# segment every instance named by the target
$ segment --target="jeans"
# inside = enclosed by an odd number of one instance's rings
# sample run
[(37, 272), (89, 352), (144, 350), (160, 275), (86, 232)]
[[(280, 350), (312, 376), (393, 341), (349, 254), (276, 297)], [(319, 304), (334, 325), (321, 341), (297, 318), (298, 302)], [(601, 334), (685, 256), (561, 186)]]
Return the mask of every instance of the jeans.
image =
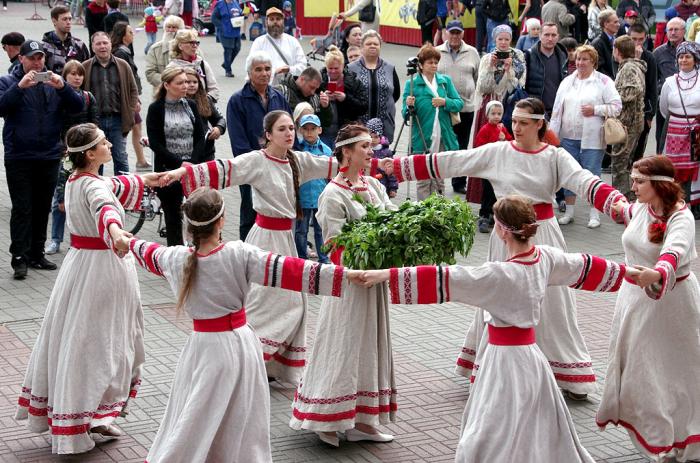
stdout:
[(483, 8), (480, 6), (476, 6), (475, 9), (476, 33), (476, 45), (475, 45), (477, 52), (481, 53), (484, 52), (485, 47), (486, 43), (483, 43), (489, 41), (487, 34), (487, 18), (483, 11)]
[(318, 256), (318, 261), (321, 263), (330, 263), (328, 256), (322, 252), (323, 239), (321, 227), (315, 216), (318, 209), (302, 208), (303, 218), (296, 220), (295, 240), (298, 256), (303, 259), (308, 259), (307, 249), (309, 222), (312, 223), (314, 230), (314, 241)]
[(122, 133), (121, 120), (121, 116), (107, 115), (109, 116), (101, 116), (99, 120), (99, 126), (105, 133), (106, 137), (112, 145), (111, 151), (114, 168), (114, 175), (119, 175), (129, 172), (128, 157), (126, 150), (126, 136)]
[(59, 204), (57, 196), (54, 194), (51, 206), (51, 219), (52, 223), (51, 228), (51, 240), (55, 242), (60, 243), (63, 241), (66, 216), (65, 212), (59, 209)]
[[(574, 158), (583, 168), (588, 170), (595, 175), (600, 176), (602, 167), (602, 161), (604, 153), (604, 149), (581, 149), (581, 140), (563, 139), (561, 141), (561, 147), (571, 154)], [(565, 196), (576, 196), (576, 193), (565, 189)]]
[(494, 28), (498, 26), (498, 25), (507, 24), (507, 19), (502, 21), (497, 21), (487, 17), (486, 22), (486, 30), (488, 42), (487, 48), (487, 52), (492, 52), (495, 48), (495, 41), (493, 37), (493, 32)]
[(13, 257), (22, 257), (32, 260), (40, 258), (44, 255), (44, 248), (51, 203), (57, 181), (60, 160), (6, 160), (5, 164), (7, 183), (12, 206), (10, 220), (10, 252)]
[(148, 32), (146, 33), (147, 37), (147, 42), (146, 46), (144, 50), (144, 54), (147, 54), (150, 48), (157, 40), (157, 34), (156, 32), (152, 33)]
[(224, 60), (223, 67), (226, 73), (232, 73), (231, 66), (234, 60), (240, 51), (241, 47), (241, 41), (240, 37), (233, 39), (226, 39), (227, 43), (233, 42), (234, 46), (233, 48), (224, 47)]

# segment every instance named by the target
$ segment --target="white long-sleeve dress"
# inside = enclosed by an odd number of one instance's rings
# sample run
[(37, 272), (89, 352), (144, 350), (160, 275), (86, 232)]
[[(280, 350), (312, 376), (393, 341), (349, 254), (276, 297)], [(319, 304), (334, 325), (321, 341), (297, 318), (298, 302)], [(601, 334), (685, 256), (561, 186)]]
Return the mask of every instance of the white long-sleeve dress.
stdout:
[[(270, 403), (262, 350), (256, 334), (246, 322), (244, 302), (253, 285), (339, 297), (348, 289), (342, 267), (274, 254), (239, 241), (221, 244), (206, 255), (198, 255), (197, 272), (190, 294), (185, 303), (185, 310), (194, 320), (194, 328), (180, 356), (164, 418), (147, 457), (148, 463), (251, 462), (271, 462), (270, 433)], [(132, 238), (130, 248), (138, 264), (154, 274), (165, 277), (175, 295), (179, 294), (185, 265), (193, 250), (184, 246), (167, 247)], [(282, 315), (286, 307), (275, 306), (270, 309)], [(219, 326), (212, 330), (212, 322)], [(203, 329), (198, 323), (207, 324)]]
[(16, 419), (28, 420), (27, 425), (32, 432), (41, 433), (50, 430), (53, 453), (66, 454), (88, 452), (95, 444), (89, 433), (91, 428), (110, 424), (122, 413), (129, 399), (135, 397), (141, 380), (141, 368), (145, 359), (143, 337), (143, 315), (135, 266), (131, 256), (120, 258), (113, 250), (108, 228), (112, 222), (122, 226), (125, 208), (134, 209), (140, 205), (144, 185), (138, 176), (99, 177), (88, 174), (74, 175), (68, 179), (65, 196), (67, 226), (71, 236), (72, 247), (68, 251), (58, 274), (38, 336), (30, 357), (19, 400)]
[[(563, 187), (575, 192), (597, 208), (607, 213), (612, 203), (623, 196), (584, 168), (565, 150), (548, 145), (535, 152), (520, 150), (514, 142), (497, 142), (476, 149), (441, 153), (435, 155), (402, 157), (394, 159), (394, 174), (399, 181), (466, 176), (485, 178), (491, 182), (497, 199), (509, 194), (522, 195), (536, 203), (539, 228), (533, 240), (534, 244), (544, 244), (566, 250), (566, 244), (553, 212), (552, 203), (556, 191)], [(537, 343), (549, 362), (560, 387), (576, 393), (590, 393), (595, 391), (595, 380), (591, 359), (577, 323), (575, 298), (570, 288), (555, 286), (547, 289), (537, 333)], [(456, 373), (469, 377), (475, 366), (476, 353), (489, 316), (479, 309), (466, 335), (465, 342), (457, 362)], [(507, 257), (507, 251), (503, 242), (492, 232), (489, 244), (488, 261), (504, 261)]]
[[(249, 184), (253, 191), (253, 207), (257, 213), (256, 223), (246, 238), (246, 242), (275, 253), (292, 256), (297, 256), (292, 227), (296, 214), (293, 176), (289, 161), (272, 157), (263, 150), (258, 150), (231, 159), (210, 161), (206, 163), (186, 166), (187, 172), (181, 181), (186, 196), (202, 185), (221, 190), (234, 185)], [(254, 284), (246, 298), (246, 308), (249, 322), (261, 340), (268, 375), (297, 385), (305, 364), (306, 352), (306, 315), (307, 303), (305, 295), (273, 288), (264, 288)], [(337, 160), (325, 156), (317, 156), (303, 152), (295, 152), (300, 174), (299, 184), (318, 178), (329, 178), (336, 174)]]
[(645, 203), (634, 203), (625, 209), (623, 217), (627, 227), (621, 238), (627, 265), (640, 265), (658, 270), (663, 276), (661, 285), (646, 290), (625, 281), (618, 295), (610, 338), (609, 360), (603, 392), (596, 420), (601, 429), (611, 424), (624, 427), (635, 445), (646, 457), (659, 462), (671, 457), (680, 462), (700, 459), (700, 288), (697, 278), (691, 270), (691, 262), (697, 258), (695, 239), (695, 223), (692, 213), (685, 207), (671, 215), (666, 222), (666, 232), (662, 243), (656, 244), (648, 241), (647, 232), (650, 224), (663, 222)]
[[(386, 283), (368, 288), (350, 285), (341, 299), (325, 297), (320, 309), (314, 345), (310, 360), (294, 398), (290, 426), (294, 429), (307, 429), (317, 431), (343, 431), (354, 427), (357, 422), (375, 426), (393, 421), (397, 405), (390, 331), (388, 289)], [(325, 242), (338, 235), (346, 222), (362, 218), (367, 213), (363, 204), (353, 199), (354, 192), (362, 196), (364, 200), (381, 209), (395, 210), (396, 206), (390, 201), (382, 184), (374, 178), (365, 177), (367, 188), (355, 188), (353, 193), (348, 186), (331, 181), (320, 196), (317, 218), (322, 228)], [(334, 263), (342, 261), (342, 249), (337, 249), (330, 255)]]
[[(482, 338), (477, 359), (479, 364), (463, 416), (461, 434), (455, 461), (459, 463), (472, 463), (516, 461), (546, 463), (579, 462), (594, 463), (593, 459), (580, 443), (571, 417), (545, 356), (535, 342), (535, 336), (543, 311), (542, 303), (549, 286), (562, 285), (593, 291), (614, 291), (619, 289), (626, 267), (598, 257), (585, 254), (568, 254), (551, 246), (534, 246), (530, 251), (504, 262), (489, 262), (477, 267), (455, 266), (426, 266), (391, 269), (390, 286), (393, 304), (430, 304), (454, 301), (478, 306), (489, 312), (488, 333)], [(573, 306), (558, 306), (559, 311), (571, 310)]]

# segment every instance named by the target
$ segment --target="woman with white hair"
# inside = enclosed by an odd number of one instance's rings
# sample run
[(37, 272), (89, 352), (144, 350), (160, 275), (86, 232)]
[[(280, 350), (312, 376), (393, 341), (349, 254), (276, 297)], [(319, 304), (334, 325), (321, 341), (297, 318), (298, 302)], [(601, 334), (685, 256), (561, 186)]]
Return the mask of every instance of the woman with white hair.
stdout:
[(160, 75), (170, 61), (170, 43), (174, 38), (177, 31), (184, 29), (185, 25), (183, 19), (175, 15), (166, 17), (164, 24), (164, 31), (162, 40), (155, 43), (151, 46), (146, 55), (146, 59), (145, 74), (148, 81), (154, 88), (154, 93), (161, 83)]
[(218, 100), (219, 96), (219, 90), (213, 70), (198, 52), (200, 43), (198, 33), (193, 30), (181, 30), (176, 33), (174, 38), (170, 45), (170, 53), (171, 61), (167, 66), (190, 67), (196, 70), (204, 82), (206, 91), (214, 100)]
[(515, 48), (519, 50), (524, 52), (539, 43), (540, 38), (541, 26), (540, 20), (536, 18), (529, 18), (526, 22), (527, 33), (520, 36), (518, 40)]

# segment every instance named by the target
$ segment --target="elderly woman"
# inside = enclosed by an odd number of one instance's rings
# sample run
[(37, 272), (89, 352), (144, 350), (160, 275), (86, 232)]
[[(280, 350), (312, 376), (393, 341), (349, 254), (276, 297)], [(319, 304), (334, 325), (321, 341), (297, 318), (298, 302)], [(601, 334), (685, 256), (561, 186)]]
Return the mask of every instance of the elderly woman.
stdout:
[(382, 38), (375, 30), (369, 30), (362, 35), (362, 57), (349, 65), (348, 69), (356, 74), (363, 87), (368, 90), (368, 109), (360, 118), (363, 123), (375, 117), (382, 119), (385, 135), (389, 143), (393, 141), (395, 126), (395, 102), (400, 98), (400, 82), (394, 66), (380, 57)]
[(207, 92), (214, 100), (218, 100), (219, 96), (219, 89), (212, 69), (208, 63), (197, 53), (200, 45), (199, 37), (196, 31), (192, 30), (181, 30), (176, 33), (170, 46), (171, 55), (170, 53), (171, 60), (167, 67), (190, 67), (196, 70), (205, 83), (205, 88)]
[[(551, 121), (551, 129), (560, 138), (562, 147), (567, 151), (580, 163), (582, 167), (599, 176), (601, 172), (604, 151), (606, 146), (602, 130), (605, 116), (617, 116), (622, 108), (622, 102), (613, 80), (607, 76), (595, 70), (598, 62), (598, 53), (592, 46), (584, 45), (576, 49), (576, 71), (564, 79), (560, 85), (556, 95)], [(565, 190), (566, 212), (559, 220), (560, 224), (565, 225), (574, 221), (574, 207), (576, 200), (575, 192)], [(599, 212), (591, 207), (587, 227), (596, 228), (600, 226)]]
[(157, 90), (161, 83), (160, 75), (167, 66), (170, 61), (170, 44), (179, 30), (185, 29), (184, 21), (179, 16), (171, 15), (166, 18), (163, 25), (164, 31), (162, 39), (151, 46), (146, 55), (145, 75), (147, 80), (153, 87), (154, 92)]
[[(411, 77), (405, 84), (403, 98), (403, 118), (409, 117), (408, 107), (415, 107), (411, 144), (413, 153), (435, 153), (447, 150), (455, 150), (459, 149), (457, 138), (452, 128), (451, 113), (458, 113), (462, 109), (463, 103), (449, 76), (437, 73), (438, 66), (441, 56), (440, 52), (431, 45), (427, 43), (418, 51), (419, 73)], [(444, 179), (431, 179), (417, 182), (417, 200), (423, 200), (433, 193), (444, 194)]]
[(675, 178), (677, 182), (681, 183), (685, 191), (685, 196), (691, 203), (693, 212), (696, 218), (700, 218), (700, 181), (698, 177), (698, 172), (700, 151), (698, 144), (692, 147), (689, 134), (691, 130), (700, 131), (700, 83), (698, 78), (700, 63), (700, 45), (693, 42), (683, 42), (676, 47), (676, 56), (679, 72), (667, 78), (664, 83), (660, 94), (659, 107), (660, 112), (666, 119), (668, 124), (665, 147), (665, 153), (673, 163), (675, 170)]
[(335, 145), (335, 139), (340, 128), (349, 123), (358, 120), (368, 109), (366, 91), (354, 73), (345, 68), (345, 62), (342, 52), (333, 44), (325, 54), (325, 68), (321, 69), (322, 82), (320, 87), (321, 91), (325, 91), (328, 95), (332, 114), (330, 126), (324, 127), (321, 139), (332, 149)]

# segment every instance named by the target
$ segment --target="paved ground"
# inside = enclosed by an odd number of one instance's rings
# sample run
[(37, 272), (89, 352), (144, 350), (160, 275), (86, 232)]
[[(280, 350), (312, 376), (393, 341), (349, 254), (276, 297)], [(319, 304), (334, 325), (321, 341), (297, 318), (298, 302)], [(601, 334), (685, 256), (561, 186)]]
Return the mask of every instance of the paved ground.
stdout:
[[(471, 308), (454, 304), (423, 307), (394, 306), (392, 310), (392, 336), (399, 389), (398, 421), (385, 429), (398, 437), (393, 443), (380, 445), (343, 443), (340, 449), (332, 449), (320, 443), (314, 434), (293, 431), (288, 426), (293, 388), (275, 384), (271, 386), (272, 407), (271, 426), (274, 460), (278, 462), (334, 461), (353, 462), (433, 462), (452, 461), (458, 437), (460, 417), (468, 395), (468, 386), (465, 380), (452, 374), (455, 358), (473, 314)], [(103, 461), (143, 461), (162, 417), (179, 353), (190, 330), (187, 320), (177, 319), (172, 307), (173, 297), (165, 282), (140, 271), (142, 297), (145, 309), (147, 359), (142, 387), (127, 418), (118, 422), (126, 434), (120, 440), (101, 442), (88, 454), (72, 458), (52, 457), (47, 435), (33, 435), (13, 419), (16, 401), (30, 351), (38, 332), (57, 272), (30, 271), (28, 278), (20, 283), (11, 279), (8, 254), (3, 254), (0, 264), (0, 462)], [(597, 461), (609, 463), (644, 461), (633, 448), (624, 432), (614, 429), (599, 433), (593, 421), (600, 395), (593, 394), (587, 403), (569, 403), (581, 440)], [(604, 380), (608, 334), (616, 296), (581, 293), (577, 293), (579, 322), (592, 355), (600, 386)], [(600, 229), (592, 231), (586, 228), (585, 208), (579, 206), (575, 223), (563, 229), (570, 250), (594, 251), (610, 258), (621, 259), (620, 235), (623, 230), (606, 219)], [(220, 66), (221, 50), (212, 37), (202, 38), (202, 48), (216, 72), (222, 92), (222, 111), (229, 96), (242, 86), (243, 63), (250, 42), (244, 42), (243, 50), (235, 64), (236, 78), (226, 79)], [(10, 3), (9, 12), (0, 13), (0, 31), (19, 30), (28, 37), (39, 39), (51, 26), (50, 21), (25, 21), (33, 11), (32, 6)], [(10, 203), (5, 180), (4, 167), (0, 164), (0, 242), (9, 243)], [(403, 62), (416, 50), (406, 47), (386, 45), (383, 55), (403, 71)], [(488, 236), (478, 235), (473, 252), (465, 262), (478, 263), (485, 261)], [(310, 297), (310, 342), (321, 299)], [(136, 37), (137, 63), (143, 70), (144, 34)], [(217, 156), (231, 157), (228, 138), (217, 142)], [(228, 239), (237, 238), (237, 216), (232, 215), (225, 234)], [(145, 224), (140, 236), (157, 240), (155, 222)], [(238, 203), (238, 189), (225, 192), (229, 204)], [(144, 106), (151, 98), (151, 88), (144, 80)], [(75, 26), (74, 33), (82, 38), (88, 35), (83, 27)], [(8, 67), (5, 54), (0, 59), (0, 70)], [(40, 15), (49, 18), (47, 7), (39, 6)], [(405, 198), (406, 190), (402, 185), (400, 198)], [(60, 263), (63, 253), (52, 258)]]

